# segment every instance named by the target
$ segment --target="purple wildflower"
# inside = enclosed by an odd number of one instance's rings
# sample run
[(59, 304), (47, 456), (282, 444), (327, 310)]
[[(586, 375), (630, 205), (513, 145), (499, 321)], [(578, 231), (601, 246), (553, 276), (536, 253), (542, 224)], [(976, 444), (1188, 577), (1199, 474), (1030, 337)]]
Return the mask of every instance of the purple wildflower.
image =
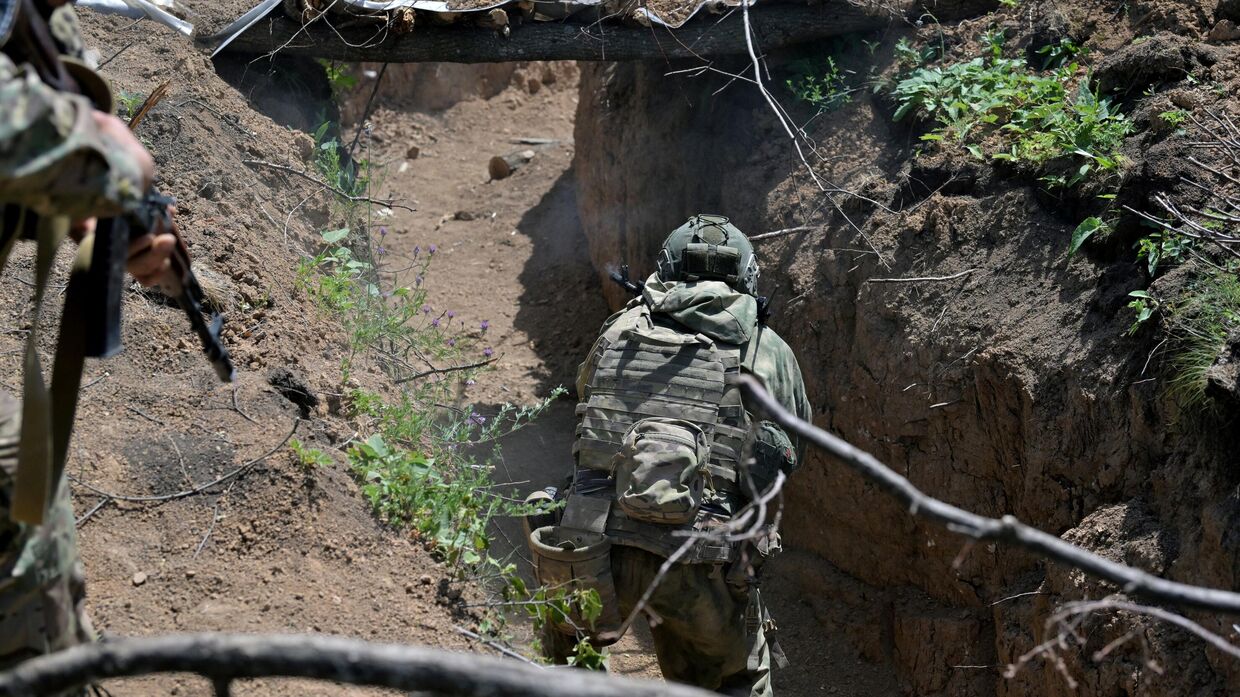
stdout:
[(490, 347), (486, 347), (483, 352), (484, 357), (491, 358), (494, 354), (494, 350)]
[(437, 317), (432, 320), (432, 326), (437, 328), (439, 327), (441, 322), (439, 317)]
[(386, 249), (381, 245), (377, 247), (377, 254), (381, 255), (385, 255), (386, 253)]
[(428, 314), (431, 312), (431, 308), (428, 304), (424, 304), (421, 308), (421, 309), (424, 314)]
[(480, 324), (480, 328), (483, 333), (489, 329), (489, 320), (483, 320)]
[(422, 275), (418, 275), (415, 279), (415, 287), (420, 287), (424, 281), (424, 277)]
[(476, 412), (472, 412), (469, 418), (469, 421), (476, 425), (481, 426), (486, 423), (486, 418)]
[(431, 244), (428, 248), (428, 253), (432, 255), (434, 255), (437, 251), (437, 245), (433, 244)]
[(415, 245), (415, 247), (413, 251), (413, 258), (416, 259), (420, 254), (421, 250), (420, 245)]
[(450, 347), (455, 347), (457, 341), (453, 338), (447, 341), (447, 345)]
[(453, 319), (455, 316), (455, 312), (451, 310), (448, 310), (446, 314), (446, 315), (448, 319)]
[(381, 226), (379, 230), (381, 237), (385, 237), (388, 233), (387, 227)]

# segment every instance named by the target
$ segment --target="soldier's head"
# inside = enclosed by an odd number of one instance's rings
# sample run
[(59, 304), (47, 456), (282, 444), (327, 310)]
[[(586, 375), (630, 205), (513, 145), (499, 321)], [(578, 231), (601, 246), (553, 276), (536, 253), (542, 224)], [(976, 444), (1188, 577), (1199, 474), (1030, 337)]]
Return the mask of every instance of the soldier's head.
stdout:
[(728, 217), (711, 214), (697, 214), (673, 231), (664, 242), (657, 260), (658, 277), (665, 282), (682, 282), (704, 280), (724, 281), (736, 290), (751, 295), (756, 295), (759, 270), (751, 243), (740, 230), (730, 223)]

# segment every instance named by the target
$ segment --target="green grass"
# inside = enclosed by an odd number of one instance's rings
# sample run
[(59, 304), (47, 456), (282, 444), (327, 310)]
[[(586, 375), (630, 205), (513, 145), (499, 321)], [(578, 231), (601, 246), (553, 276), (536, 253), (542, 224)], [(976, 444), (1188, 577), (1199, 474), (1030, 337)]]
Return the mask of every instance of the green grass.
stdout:
[(1201, 276), (1190, 283), (1185, 294), (1174, 303), (1167, 319), (1167, 326), (1170, 343), (1169, 364), (1171, 372), (1168, 391), (1189, 410), (1199, 410), (1208, 406), (1206, 374), (1225, 347), (1228, 333), (1240, 326), (1240, 280), (1235, 273), (1216, 271)]
[(912, 117), (932, 125), (930, 132), (922, 136), (923, 140), (957, 144), (977, 158), (1033, 164), (1042, 171), (1041, 179), (1051, 188), (1068, 188), (1087, 178), (1117, 174), (1121, 159), (1119, 151), (1124, 139), (1132, 131), (1132, 123), (1107, 99), (1099, 98), (1075, 62), (1046, 72), (1032, 70), (1023, 60), (1002, 58), (1002, 35), (988, 35), (989, 55), (947, 65), (914, 68), (891, 90), (897, 102), (896, 121)]

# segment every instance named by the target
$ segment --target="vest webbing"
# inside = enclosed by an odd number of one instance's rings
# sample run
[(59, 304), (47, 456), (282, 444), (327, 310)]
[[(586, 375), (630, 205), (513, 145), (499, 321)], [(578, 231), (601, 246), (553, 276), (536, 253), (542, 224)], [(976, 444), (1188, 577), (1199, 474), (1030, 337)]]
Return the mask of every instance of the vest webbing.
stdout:
[(735, 379), (739, 375), (741, 347), (713, 341), (702, 334), (692, 333), (672, 321), (655, 319), (645, 307), (636, 326), (622, 333), (616, 341), (602, 348), (588, 382), (588, 398), (577, 406), (578, 423), (574, 451), (579, 467), (610, 472), (612, 458), (619, 450), (625, 432), (638, 420), (652, 416), (682, 419), (698, 425), (711, 437), (710, 474), (715, 488), (735, 488), (749, 424)]
[[(652, 316), (648, 308), (643, 307), (634, 327), (623, 332), (615, 342), (602, 346), (595, 360), (595, 368), (588, 380), (588, 397), (576, 407), (578, 422), (574, 451), (579, 467), (573, 495), (614, 499), (615, 489), (611, 469), (612, 458), (619, 450), (624, 435), (635, 422), (647, 417), (666, 417), (690, 421), (702, 428), (711, 438), (708, 485), (718, 494), (739, 494), (741, 490), (738, 473), (749, 430), (749, 422), (736, 381), (740, 371), (742, 347), (711, 340), (672, 321)], [(614, 543), (636, 547), (667, 558), (684, 546), (686, 538), (675, 532), (704, 531), (726, 523), (729, 516), (706, 503), (691, 523), (670, 525), (633, 520), (617, 506), (610, 506), (606, 518), (605, 532)], [(730, 542), (700, 538), (678, 559), (680, 563), (725, 563), (731, 561), (736, 550)], [(582, 489), (586, 478), (592, 483)]]

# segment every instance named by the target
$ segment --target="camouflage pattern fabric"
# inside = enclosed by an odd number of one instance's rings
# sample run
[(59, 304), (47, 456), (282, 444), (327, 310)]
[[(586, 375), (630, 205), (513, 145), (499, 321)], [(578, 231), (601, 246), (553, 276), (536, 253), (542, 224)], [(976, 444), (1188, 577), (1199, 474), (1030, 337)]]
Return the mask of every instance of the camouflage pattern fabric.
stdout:
[[(94, 107), (86, 97), (59, 92), (44, 84), (29, 65), (16, 66), (8, 56), (0, 54), (0, 129), (0, 204), (17, 204), (44, 216), (64, 215), (74, 219), (114, 215), (136, 204), (142, 195), (142, 178), (139, 166), (97, 129), (92, 114)], [(81, 51), (81, 40), (71, 8), (66, 5), (53, 14), (50, 26), (57, 40), (70, 56)]]
[(42, 526), (29, 526), (11, 522), (8, 513), (12, 495), (20, 429), (20, 404), (8, 394), (0, 392), (0, 670), (5, 670), (28, 658), (93, 640), (93, 632), (84, 611), (84, 577), (76, 546), (75, 522), (67, 482), (61, 482), (47, 519)]
[[(27, 211), (59, 223), (46, 229), (66, 228), (69, 220), (114, 215), (136, 204), (142, 193), (142, 174), (138, 163), (101, 133), (94, 118), (94, 105), (85, 97), (59, 92), (44, 84), (30, 65), (18, 65), (0, 52), (0, 202), (8, 221), (24, 219)], [(9, 395), (0, 393), (0, 670), (30, 657), (94, 639), (83, 609), (84, 588), (82, 567), (76, 548), (75, 522), (66, 480), (54, 483), (56, 493), (43, 525), (31, 527), (10, 521), (20, 428), (20, 405)], [(82, 58), (83, 42), (71, 6), (56, 8), (48, 23), (61, 52), (72, 58)], [(16, 235), (13, 229), (0, 229), (0, 270)]]

